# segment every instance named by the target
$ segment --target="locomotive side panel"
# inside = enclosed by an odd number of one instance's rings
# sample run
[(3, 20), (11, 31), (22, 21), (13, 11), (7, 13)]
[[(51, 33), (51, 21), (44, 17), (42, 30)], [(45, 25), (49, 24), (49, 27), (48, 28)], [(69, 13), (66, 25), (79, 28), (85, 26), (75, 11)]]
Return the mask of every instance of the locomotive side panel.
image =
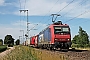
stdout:
[(44, 32), (44, 44), (50, 44), (51, 40), (51, 33), (50, 28), (47, 28)]
[(47, 45), (51, 43), (51, 29), (49, 27), (47, 28), (43, 31), (39, 33), (38, 38), (38, 46), (40, 47), (44, 47), (45, 49)]

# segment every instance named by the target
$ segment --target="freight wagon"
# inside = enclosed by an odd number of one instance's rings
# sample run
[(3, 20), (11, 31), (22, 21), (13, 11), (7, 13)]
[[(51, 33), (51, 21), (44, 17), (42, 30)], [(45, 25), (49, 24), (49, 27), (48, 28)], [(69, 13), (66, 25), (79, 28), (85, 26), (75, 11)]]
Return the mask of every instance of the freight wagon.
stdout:
[(30, 46), (35, 47), (37, 47), (38, 41), (38, 35), (34, 36), (33, 35), (30, 39)]

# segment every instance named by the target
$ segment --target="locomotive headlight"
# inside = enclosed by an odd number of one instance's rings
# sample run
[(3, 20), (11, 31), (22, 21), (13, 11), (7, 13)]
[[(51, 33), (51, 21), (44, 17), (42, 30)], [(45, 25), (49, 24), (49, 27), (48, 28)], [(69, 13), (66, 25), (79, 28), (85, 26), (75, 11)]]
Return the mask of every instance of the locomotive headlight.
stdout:
[(69, 41), (71, 39), (66, 39)]
[(59, 39), (54, 39), (57, 40)]

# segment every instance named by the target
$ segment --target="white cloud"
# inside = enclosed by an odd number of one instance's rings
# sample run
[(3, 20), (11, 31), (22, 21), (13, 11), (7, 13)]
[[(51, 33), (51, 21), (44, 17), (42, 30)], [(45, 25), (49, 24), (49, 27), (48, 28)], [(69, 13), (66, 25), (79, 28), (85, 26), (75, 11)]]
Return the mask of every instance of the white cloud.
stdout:
[[(18, 7), (19, 9), (17, 9), (17, 11), (13, 12), (13, 14), (20, 15), (20, 14), (20, 12), (18, 11), (20, 9), (20, 5), (21, 2), (21, 9), (25, 9), (23, 8), (26, 7), (24, 8), (29, 10), (29, 15), (41, 15), (39, 16), (46, 15), (52, 15), (50, 14), (59, 12), (59, 15), (60, 13), (63, 17), (64, 13), (66, 17), (75, 17), (79, 15), (85, 11), (86, 11), (90, 10), (90, 4), (89, 3), (85, 3), (88, 2), (90, 2), (89, 0), (85, 2), (84, 1), (81, 0), (77, 1), (74, 0), (70, 5), (69, 3), (73, 0), (64, 0), (60, 1), (58, 0), (58, 3), (57, 0), (53, 1), (55, 0), (52, 1), (52, 0), (47, 1), (49, 0), (37, 0), (39, 1), (33, 0), (26, 0), (26, 2), (25, 4), (25, 0), (20, 0), (20, 2), (19, 4), (19, 1), (14, 3), (15, 2), (11, 3), (9, 2), (7, 3), (6, 4), (4, 0), (0, 0), (0, 6), (5, 5), (10, 5), (11, 7), (11, 5), (15, 7)], [(90, 17), (89, 17), (90, 13), (85, 13), (87, 14), (84, 14), (78, 17), (80, 18), (90, 18)], [(23, 16), (24, 14), (25, 13), (21, 13)], [(61, 11), (59, 10), (64, 9)], [(1, 12), (0, 12), (0, 13), (5, 14)], [(82, 2), (82, 6), (81, 4)], [(68, 7), (65, 7), (66, 6)]]
[[(63, 1), (58, 1), (57, 4), (56, 1), (48, 1), (48, 0), (38, 0), (37, 2), (36, 0), (28, 0), (28, 1), (26, 1), (26, 4), (25, 4), (25, 1), (21, 1), (21, 7), (24, 8), (24, 5), (25, 5), (25, 8), (29, 10), (29, 15), (46, 15), (47, 14), (47, 15), (51, 15), (53, 13), (56, 13), (59, 12), (59, 14), (61, 14), (63, 16), (63, 14), (66, 14), (66, 15), (65, 15), (66, 17), (75, 17), (81, 14), (81, 13), (83, 13), (84, 11), (87, 11), (90, 10), (89, 6), (90, 6), (90, 4), (87, 3), (87, 4), (85, 4), (86, 2), (84, 2), (82, 3), (82, 0), (79, 1), (76, 1), (74, 0), (73, 3), (71, 3), (70, 5), (68, 5), (72, 0), (63, 0)], [(83, 15), (79, 16), (79, 18), (89, 18), (90, 13), (84, 14)], [(68, 5), (66, 8), (64, 8), (66, 5)], [(16, 11), (15, 14), (18, 14), (19, 12), (17, 13)], [(62, 11), (59, 10), (63, 9)], [(80, 3), (82, 3), (82, 5)], [(88, 1), (87, 2), (88, 2)], [(56, 3), (56, 4), (55, 4)], [(18, 5), (19, 6), (19, 5)], [(64, 9), (63, 9), (64, 8)], [(59, 11), (60, 11), (60, 12)], [(66, 14), (67, 13), (67, 14)], [(22, 15), (23, 15), (23, 14)]]
[(4, 0), (0, 0), (0, 6), (4, 5), (5, 0), (4, 2)]
[(0, 38), (4, 39), (7, 34), (9, 34), (13, 35), (13, 38), (18, 38), (19, 32), (19, 28), (9, 27), (4, 27), (3, 25), (2, 29), (0, 26)]

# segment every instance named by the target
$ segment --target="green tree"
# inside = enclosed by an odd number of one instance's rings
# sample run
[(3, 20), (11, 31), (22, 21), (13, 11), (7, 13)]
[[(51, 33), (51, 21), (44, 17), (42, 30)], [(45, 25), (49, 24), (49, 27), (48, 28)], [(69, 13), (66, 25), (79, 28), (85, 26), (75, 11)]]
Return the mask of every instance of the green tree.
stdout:
[(80, 41), (79, 42), (83, 45), (89, 44), (89, 37), (87, 33), (85, 33), (87, 32), (83, 30), (82, 27), (79, 27), (79, 35)]
[(79, 26), (79, 32), (78, 33), (80, 34), (76, 35), (75, 36), (72, 41), (72, 43), (80, 45), (82, 47), (83, 47), (88, 44), (89, 44), (89, 37), (87, 33), (85, 33), (87, 32), (83, 30), (82, 27)]
[(72, 43), (77, 44), (79, 44), (79, 35), (75, 35), (74, 39), (73, 37)]
[(0, 45), (3, 45), (3, 41), (4, 40), (0, 39)]
[(13, 39), (11, 35), (6, 35), (4, 40), (4, 44), (10, 45), (14, 45), (14, 37)]
[(20, 40), (18, 38), (15, 43), (17, 44), (15, 45), (20, 45)]

